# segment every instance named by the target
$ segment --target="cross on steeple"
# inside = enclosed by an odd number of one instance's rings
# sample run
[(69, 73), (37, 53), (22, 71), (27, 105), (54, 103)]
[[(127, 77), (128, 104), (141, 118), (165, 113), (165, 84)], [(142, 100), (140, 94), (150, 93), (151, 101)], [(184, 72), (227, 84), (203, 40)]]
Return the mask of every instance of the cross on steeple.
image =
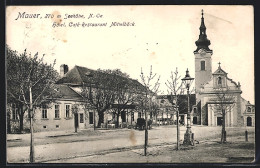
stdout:
[(201, 10), (202, 14), (202, 18), (203, 16), (203, 9)]

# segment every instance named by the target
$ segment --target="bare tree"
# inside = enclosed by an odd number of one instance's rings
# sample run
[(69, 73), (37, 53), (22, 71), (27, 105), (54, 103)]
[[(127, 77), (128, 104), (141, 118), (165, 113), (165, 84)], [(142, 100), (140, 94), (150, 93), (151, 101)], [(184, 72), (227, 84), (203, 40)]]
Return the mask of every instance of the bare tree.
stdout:
[[(148, 104), (149, 109), (145, 108), (145, 138), (144, 153), (145, 157), (147, 154), (148, 136), (148, 124), (147, 111), (151, 112), (151, 104), (152, 100), (157, 93), (160, 85), (159, 81), (160, 79), (160, 75), (157, 79), (157, 73), (153, 74), (152, 69), (152, 65), (150, 68), (150, 72), (148, 76), (145, 76), (143, 73), (142, 67), (141, 70), (141, 75), (140, 75), (142, 83), (145, 87), (144, 104)], [(155, 83), (154, 81), (155, 79)]]
[(151, 103), (151, 108), (152, 116), (155, 121), (157, 121), (157, 119), (159, 112), (159, 104), (157, 100), (153, 101)]
[[(101, 127), (101, 123), (103, 123), (104, 119), (104, 113), (105, 111), (110, 109), (112, 104), (114, 103), (115, 98), (114, 94), (115, 82), (114, 78), (109, 74), (104, 71), (100, 70), (96, 71), (94, 71), (89, 74), (89, 82), (87, 83), (83, 83), (81, 89), (81, 93), (84, 99), (85, 104), (84, 102), (85, 108), (83, 109), (93, 109), (97, 111), (99, 117), (97, 127)], [(96, 113), (94, 110), (94, 130), (96, 126), (95, 120), (96, 121), (95, 113)]]
[(34, 162), (34, 146), (33, 125), (33, 121), (35, 109), (42, 106), (42, 104), (47, 104), (52, 101), (51, 97), (53, 92), (54, 84), (59, 74), (54, 70), (55, 60), (53, 64), (48, 64), (43, 62), (44, 57), (40, 58), (39, 57), (37, 52), (33, 57), (25, 51), (21, 54), (19, 54), (15, 51), (13, 51), (7, 47), (7, 100), (14, 100), (20, 103), (25, 106), (24, 110), (29, 110), (30, 126), (31, 137), (30, 140), (30, 163)]
[(233, 92), (232, 94), (232, 92), (228, 86), (224, 87), (223, 86), (219, 86), (214, 89), (215, 91), (215, 99), (214, 99), (211, 107), (214, 112), (214, 113), (220, 110), (221, 111), (222, 119), (221, 139), (221, 143), (225, 143), (226, 141), (226, 114), (231, 111), (235, 104), (235, 97)]
[[(104, 118), (104, 113), (105, 111), (113, 109), (114, 113), (117, 117), (117, 126), (119, 125), (118, 123), (121, 112), (125, 110), (129, 105), (133, 105), (136, 99), (136, 95), (139, 88), (141, 89), (140, 84), (136, 81), (130, 79), (128, 75), (122, 72), (118, 69), (114, 70), (101, 70), (93, 71), (87, 75), (89, 78), (89, 83), (83, 83), (82, 88), (81, 94), (83, 95), (84, 101), (86, 106), (85, 109), (94, 108), (98, 113), (99, 118), (97, 127), (100, 127), (103, 122)], [(95, 122), (95, 116), (94, 119)]]
[(110, 72), (112, 73), (110, 74), (114, 75), (115, 82), (114, 99), (115, 101), (112, 107), (113, 114), (116, 115), (116, 122), (117, 122), (116, 126), (119, 127), (119, 117), (127, 108), (135, 105), (142, 88), (140, 83), (134, 80), (130, 79), (128, 75), (123, 73), (119, 70), (118, 69)]
[(183, 95), (184, 93), (183, 84), (180, 79), (181, 77), (178, 73), (178, 69), (176, 68), (175, 72), (171, 72), (170, 79), (169, 81), (168, 79), (166, 83), (165, 83), (168, 89), (169, 96), (168, 99), (172, 105), (176, 113), (177, 121), (177, 148), (175, 149), (179, 150), (180, 135), (179, 120), (179, 113), (180, 103), (183, 103), (183, 101), (180, 101), (180, 95)]

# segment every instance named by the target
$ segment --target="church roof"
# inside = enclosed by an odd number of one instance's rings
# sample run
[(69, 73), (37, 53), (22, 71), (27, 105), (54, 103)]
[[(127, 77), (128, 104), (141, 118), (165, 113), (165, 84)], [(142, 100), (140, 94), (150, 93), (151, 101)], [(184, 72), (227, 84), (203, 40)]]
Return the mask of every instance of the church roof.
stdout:
[(200, 33), (199, 38), (195, 43), (197, 47), (197, 49), (193, 52), (197, 52), (201, 49), (203, 49), (207, 51), (212, 52), (212, 50), (210, 50), (208, 46), (212, 43), (209, 42), (211, 41), (207, 39), (206, 31), (206, 27), (204, 22), (203, 11), (202, 9), (202, 11), (201, 24), (199, 30), (200, 28)]
[[(221, 75), (224, 74), (224, 75), (227, 75), (227, 73), (220, 67), (220, 65), (219, 65), (218, 69), (213, 73), (213, 75)], [(220, 63), (219, 63), (220, 64)]]

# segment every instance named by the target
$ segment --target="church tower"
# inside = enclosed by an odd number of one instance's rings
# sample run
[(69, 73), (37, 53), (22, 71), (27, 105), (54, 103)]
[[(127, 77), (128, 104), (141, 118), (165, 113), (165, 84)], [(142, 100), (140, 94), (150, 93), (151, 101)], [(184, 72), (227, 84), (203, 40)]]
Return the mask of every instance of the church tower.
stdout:
[(200, 91), (201, 85), (209, 81), (210, 81), (212, 74), (212, 58), (213, 51), (209, 49), (210, 42), (211, 41), (207, 39), (206, 31), (206, 27), (204, 23), (203, 10), (202, 11), (201, 24), (199, 29), (200, 31), (199, 39), (195, 42), (197, 48), (194, 52), (195, 58), (195, 86), (197, 98), (199, 98), (199, 94), (198, 94)]

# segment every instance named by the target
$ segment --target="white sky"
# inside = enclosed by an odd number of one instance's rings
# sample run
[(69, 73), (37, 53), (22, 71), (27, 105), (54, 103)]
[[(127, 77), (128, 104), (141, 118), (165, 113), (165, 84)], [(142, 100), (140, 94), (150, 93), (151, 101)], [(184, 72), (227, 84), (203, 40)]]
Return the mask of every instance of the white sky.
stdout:
[[(11, 7), (7, 7), (6, 14), (6, 34), (7, 43), (12, 49), (22, 52), (25, 48), (33, 54), (39, 52), (40, 55), (45, 54), (45, 60), (50, 63), (56, 58), (56, 64), (55, 68), (59, 71), (60, 64), (67, 64), (71, 70), (75, 65), (84, 66), (93, 69), (114, 69), (118, 68), (129, 74), (131, 78), (140, 80), (140, 75), (141, 67), (143, 67), (144, 73), (148, 74), (151, 64), (153, 67), (153, 71), (160, 75), (161, 90), (167, 93), (165, 83), (169, 77), (171, 72), (177, 67), (181, 76), (184, 77), (186, 69), (189, 68), (191, 77), (195, 77), (194, 56), (193, 52), (196, 48), (195, 42), (199, 36), (199, 29), (201, 18), (201, 9), (204, 9), (204, 15), (208, 38), (211, 42), (209, 48), (213, 50), (212, 63), (214, 72), (218, 66), (217, 62), (221, 62), (221, 67), (228, 73), (228, 77), (241, 84), (242, 92), (242, 97), (254, 103), (254, 37), (253, 6), (190, 6), (155, 6), (43, 6), (39, 7), (35, 6), (28, 7), (24, 6)], [(18, 12), (37, 13), (44, 17), (45, 14), (58, 13), (62, 15), (62, 19), (61, 23), (65, 23), (68, 27), (52, 28), (53, 19), (22, 19), (14, 20), (18, 17)], [(69, 22), (102, 23), (107, 22), (107, 27), (83, 27), (73, 28), (68, 26)], [(112, 22), (135, 22), (135, 27), (109, 27)], [(65, 14), (85, 14), (85, 19), (63, 19)], [(87, 19), (89, 13), (98, 14), (102, 14), (104, 18)]]

